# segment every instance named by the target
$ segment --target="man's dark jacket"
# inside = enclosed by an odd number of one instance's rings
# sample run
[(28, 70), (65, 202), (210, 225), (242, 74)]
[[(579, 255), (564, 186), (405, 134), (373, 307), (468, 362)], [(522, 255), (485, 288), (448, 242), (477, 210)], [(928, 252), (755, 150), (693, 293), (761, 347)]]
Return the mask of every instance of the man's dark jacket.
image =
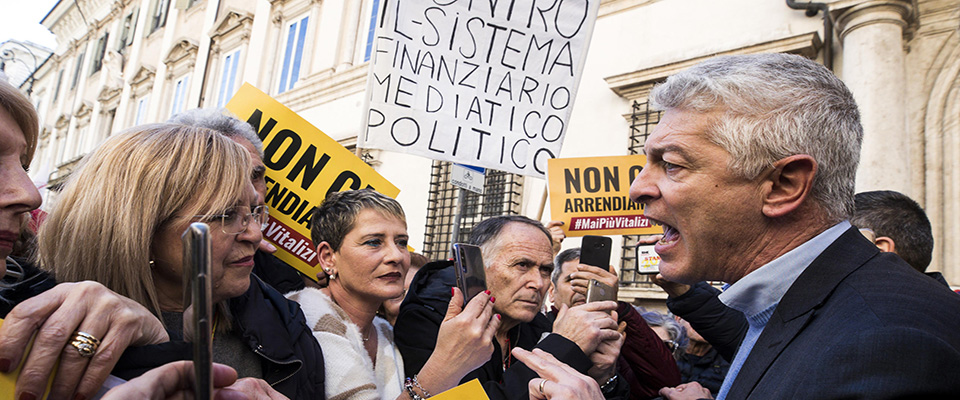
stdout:
[[(645, 400), (659, 397), (659, 390), (664, 387), (675, 387), (681, 383), (681, 375), (675, 360), (669, 348), (649, 326), (636, 309), (626, 302), (618, 301), (617, 313), (619, 322), (626, 322), (625, 339), (618, 361), (617, 367), (620, 378), (630, 385), (630, 400)], [(547, 314), (549, 321), (555, 321), (557, 314), (556, 308)]]
[[(325, 395), (324, 384), (325, 377), (323, 356), (319, 345), (306, 325), (304, 316), (298, 304), (285, 298), (281, 294), (252, 274), (251, 283), (246, 294), (227, 300), (234, 319), (234, 329), (238, 331), (242, 339), (262, 361), (262, 376), (274, 389), (292, 399), (323, 399)], [(112, 373), (124, 379), (132, 379), (151, 369), (173, 361), (192, 359), (192, 344), (181, 341), (173, 341), (161, 344), (127, 348)]]
[[(955, 398), (960, 391), (960, 379), (956, 378), (960, 363), (960, 296), (913, 269), (895, 254), (881, 252), (855, 229), (851, 228), (819, 255), (786, 292), (744, 363), (728, 394), (728, 399), (760, 399), (813, 398), (820, 399)], [(713, 344), (706, 331), (700, 334)]]
[[(452, 261), (436, 261), (428, 264), (418, 271), (401, 306), (394, 332), (396, 343), (403, 357), (406, 375), (411, 377), (420, 371), (436, 347), (437, 335), (451, 298), (451, 288), (455, 286), (455, 274)], [(494, 339), (494, 349), (491, 359), (481, 367), (467, 374), (460, 382), (478, 379), (483, 386), (489, 398), (495, 400), (503, 399), (528, 400), (528, 381), (539, 376), (520, 362), (511, 357), (509, 366), (505, 371), (501, 362), (503, 351)], [(509, 332), (511, 345), (528, 350), (538, 348), (551, 354), (559, 360), (569, 365), (581, 373), (585, 374), (593, 364), (575, 343), (559, 335), (551, 334), (541, 341), (541, 335), (552, 330), (552, 323), (540, 313), (530, 323), (521, 323)], [(612, 398), (626, 398), (630, 386), (618, 379)]]
[(681, 381), (685, 383), (695, 381), (705, 388), (710, 390), (714, 397), (718, 394), (730, 366), (730, 362), (723, 358), (715, 348), (711, 347), (706, 354), (700, 356), (684, 353), (677, 359), (677, 363), (681, 376)]

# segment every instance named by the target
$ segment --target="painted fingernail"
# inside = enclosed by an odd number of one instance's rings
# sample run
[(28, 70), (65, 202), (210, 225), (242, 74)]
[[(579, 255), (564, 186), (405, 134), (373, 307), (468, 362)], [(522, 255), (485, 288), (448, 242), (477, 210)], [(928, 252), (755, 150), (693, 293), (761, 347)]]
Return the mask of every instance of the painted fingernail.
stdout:
[(490, 297), (490, 302), (493, 303), (495, 302), (495, 297), (493, 296)]
[(495, 314), (497, 319), (500, 320), (501, 320), (501, 315), (499, 314)]
[(11, 368), (11, 361), (8, 359), (0, 359), (0, 372), (6, 373), (10, 372)]
[(37, 398), (38, 397), (34, 394), (29, 392), (24, 392), (19, 396), (19, 400), (36, 400)]
[(490, 295), (491, 291), (490, 293), (490, 290), (485, 290), (485, 291), (484, 293), (488, 295)]
[(451, 286), (451, 296), (455, 295), (454, 287), (453, 289)]
[(74, 396), (73, 400), (86, 400), (86, 397), (83, 395), (79, 393), (78, 393)]

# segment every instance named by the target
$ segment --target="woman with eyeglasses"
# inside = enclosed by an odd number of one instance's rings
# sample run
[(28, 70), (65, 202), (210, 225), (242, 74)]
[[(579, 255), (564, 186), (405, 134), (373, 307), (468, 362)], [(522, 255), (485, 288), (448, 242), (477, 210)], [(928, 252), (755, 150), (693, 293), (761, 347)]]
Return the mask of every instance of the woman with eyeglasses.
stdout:
[(322, 398), (324, 380), (323, 357), (298, 307), (250, 273), (267, 210), (258, 206), (258, 199), (248, 169), (250, 155), (241, 145), (210, 129), (168, 123), (139, 126), (113, 136), (87, 156), (68, 182), (39, 233), (39, 258), (41, 266), (53, 272), (59, 281), (95, 280), (145, 306), (164, 322), (172, 342), (126, 350), (113, 372), (126, 380), (171, 361), (191, 359), (192, 350), (184, 339), (183, 274), (184, 263), (181, 236), (190, 223), (203, 222), (210, 225), (210, 249), (212, 298), (215, 304), (213, 360), (233, 367), (241, 377), (261, 378), (279, 393), (266, 390), (271, 397), (281, 394), (293, 398)]

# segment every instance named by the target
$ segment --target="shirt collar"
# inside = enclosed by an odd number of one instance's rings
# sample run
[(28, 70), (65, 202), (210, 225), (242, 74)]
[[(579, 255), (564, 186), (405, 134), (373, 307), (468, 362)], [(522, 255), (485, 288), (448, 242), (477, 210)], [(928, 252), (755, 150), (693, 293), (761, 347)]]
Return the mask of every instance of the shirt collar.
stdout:
[(850, 223), (846, 220), (837, 224), (797, 247), (751, 272), (727, 288), (719, 297), (721, 301), (728, 306), (744, 313), (746, 317), (750, 318), (778, 304), (786, 292), (804, 270), (832, 243), (851, 227)]

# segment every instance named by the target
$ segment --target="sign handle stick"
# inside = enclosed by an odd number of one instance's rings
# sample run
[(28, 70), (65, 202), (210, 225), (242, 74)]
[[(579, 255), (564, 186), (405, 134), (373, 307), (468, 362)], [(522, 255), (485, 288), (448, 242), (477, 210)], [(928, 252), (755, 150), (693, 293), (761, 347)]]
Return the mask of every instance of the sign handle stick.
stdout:
[(545, 210), (545, 207), (548, 197), (549, 186), (545, 184), (544, 187), (542, 196), (541, 201), (539, 206), (539, 210), (537, 216), (537, 221), (541, 221)]
[(464, 206), (466, 195), (466, 190), (462, 188), (458, 188), (457, 212), (454, 216), (452, 233), (451, 234), (451, 257), (455, 257), (454, 250), (452, 244), (459, 242), (459, 238), (460, 232), (461, 221), (464, 211)]

